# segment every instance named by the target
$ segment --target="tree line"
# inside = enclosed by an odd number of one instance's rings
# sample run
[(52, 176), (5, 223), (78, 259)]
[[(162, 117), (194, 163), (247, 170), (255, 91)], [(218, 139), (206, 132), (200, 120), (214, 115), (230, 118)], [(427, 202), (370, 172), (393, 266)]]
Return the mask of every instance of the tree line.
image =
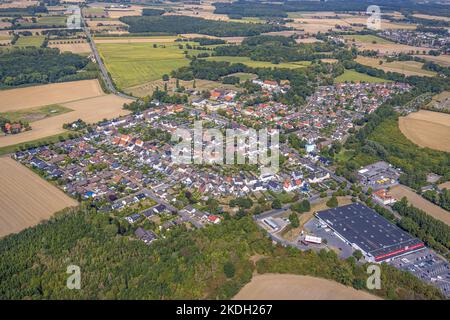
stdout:
[(28, 47), (26, 48), (16, 48), (4, 50), (0, 52), (0, 86), (5, 87), (12, 87), (26, 84), (41, 83), (49, 83), (90, 78), (95, 78), (97, 75), (96, 71), (90, 70), (83, 70), (86, 72), (79, 72), (88, 66), (89, 59), (70, 52), (60, 53), (58, 49)]
[(155, 32), (165, 32), (178, 34), (189, 33), (197, 33), (221, 37), (244, 36), (252, 36), (267, 32), (285, 30), (286, 28), (282, 26), (264, 24), (246, 23), (230, 22), (218, 21), (186, 16), (177, 16), (170, 15), (166, 16), (131, 16), (121, 17), (120, 20), (128, 25), (130, 33)]
[[(260, 230), (248, 215), (237, 218), (228, 217), (219, 225), (212, 225), (201, 229), (189, 230), (182, 226), (173, 228), (149, 246), (134, 239), (134, 227), (124, 220), (112, 217), (106, 213), (100, 214), (84, 203), (80, 208), (67, 209), (41, 224), (0, 240), (0, 296), (5, 299), (230, 299), (251, 279), (254, 268), (250, 258), (255, 255), (265, 256), (256, 264), (259, 273), (274, 272), (304, 274), (327, 278), (360, 289), (365, 289), (365, 266), (357, 265), (355, 259), (340, 260), (334, 252), (301, 252), (297, 249), (274, 246), (264, 232)], [(382, 290), (374, 290), (374, 294), (387, 298), (419, 298), (436, 299), (443, 298), (437, 289), (422, 282), (411, 274), (383, 265)], [(81, 290), (69, 290), (66, 286), (68, 265), (78, 265), (81, 271)]]

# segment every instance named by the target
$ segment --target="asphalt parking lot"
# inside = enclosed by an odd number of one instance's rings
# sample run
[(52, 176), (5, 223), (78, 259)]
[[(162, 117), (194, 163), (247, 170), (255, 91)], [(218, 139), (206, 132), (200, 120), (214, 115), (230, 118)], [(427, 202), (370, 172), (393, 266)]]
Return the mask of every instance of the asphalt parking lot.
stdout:
[(304, 225), (305, 229), (309, 231), (312, 235), (326, 239), (328, 247), (333, 247), (339, 250), (339, 257), (344, 259), (352, 256), (354, 250), (351, 246), (347, 244), (335, 235), (331, 229), (321, 227), (321, 226), (317, 218), (313, 218)]
[(450, 264), (441, 258), (429, 249), (427, 248), (399, 257), (388, 263), (399, 269), (413, 273), (417, 277), (438, 287), (446, 296), (450, 296)]

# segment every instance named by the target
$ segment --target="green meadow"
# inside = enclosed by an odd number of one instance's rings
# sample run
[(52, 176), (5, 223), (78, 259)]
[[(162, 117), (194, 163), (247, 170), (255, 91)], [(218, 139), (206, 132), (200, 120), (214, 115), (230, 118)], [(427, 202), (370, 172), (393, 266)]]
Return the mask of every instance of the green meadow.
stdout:
[(358, 81), (365, 82), (377, 83), (378, 82), (391, 82), (388, 80), (383, 79), (375, 77), (374, 77), (361, 73), (357, 72), (353, 70), (345, 70), (345, 72), (341, 75), (335, 78), (334, 81), (336, 83), (349, 82), (353, 81), (354, 82)]
[[(190, 61), (186, 58), (184, 53), (186, 42), (176, 42), (172, 43), (157, 43), (157, 48), (154, 48), (154, 43), (98, 43), (97, 47), (104, 62), (114, 81), (119, 88), (127, 88), (159, 79), (165, 74), (170, 74), (171, 71), (188, 65)], [(206, 51), (192, 50), (187, 50), (189, 54), (194, 55)], [(183, 45), (183, 49), (178, 48), (180, 44)], [(196, 43), (190, 43), (192, 46)]]

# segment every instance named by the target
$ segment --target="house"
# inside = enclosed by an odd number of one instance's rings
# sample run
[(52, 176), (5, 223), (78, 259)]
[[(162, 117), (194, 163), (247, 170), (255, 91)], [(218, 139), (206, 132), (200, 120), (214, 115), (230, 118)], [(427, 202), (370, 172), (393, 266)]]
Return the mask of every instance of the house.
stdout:
[(374, 200), (384, 205), (389, 205), (395, 203), (397, 200), (390, 195), (386, 189), (381, 189), (374, 192), (373, 191), (372, 197)]
[(166, 206), (162, 204), (158, 204), (160, 205), (155, 206), (153, 209), (154, 212), (158, 214), (159, 214), (165, 211), (166, 210)]
[(144, 228), (139, 227), (135, 232), (135, 236), (140, 240), (144, 241), (144, 243), (149, 244), (153, 241), (157, 239), (157, 238), (156, 234), (151, 231), (147, 230), (142, 229)]
[(132, 224), (139, 220), (141, 216), (139, 215), (141, 214), (134, 214), (125, 218), (130, 224)]
[(207, 219), (208, 219), (209, 222), (215, 224), (219, 224), (221, 221), (219, 217), (214, 215), (209, 215)]

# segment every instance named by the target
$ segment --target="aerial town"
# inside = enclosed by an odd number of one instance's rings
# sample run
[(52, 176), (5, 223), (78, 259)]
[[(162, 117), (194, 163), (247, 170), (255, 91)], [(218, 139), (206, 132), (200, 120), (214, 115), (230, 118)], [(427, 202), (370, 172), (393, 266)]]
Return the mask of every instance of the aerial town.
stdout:
[[(354, 8), (342, 0), (308, 3), (249, 1), (213, 2), (208, 0), (115, 2), (18, 0), (0, 4), (0, 269), (0, 300), (53, 299), (238, 300), (429, 300), (450, 298), (450, 94), (449, 4), (421, 2), (407, 10), (398, 4), (381, 0), (381, 27), (374, 28), (368, 21), (376, 14), (365, 10), (372, 2), (364, 0)], [(64, 275), (81, 269), (81, 284), (66, 284)], [(379, 271), (382, 276), (370, 283)]]

